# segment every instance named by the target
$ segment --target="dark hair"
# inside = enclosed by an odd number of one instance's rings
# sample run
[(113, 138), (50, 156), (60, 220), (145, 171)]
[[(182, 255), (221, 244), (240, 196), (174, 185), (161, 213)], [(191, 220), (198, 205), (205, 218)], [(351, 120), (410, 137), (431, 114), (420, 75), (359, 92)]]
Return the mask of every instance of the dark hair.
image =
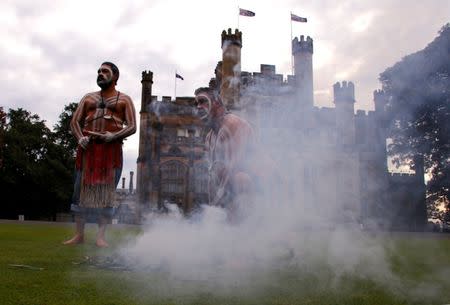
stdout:
[(117, 76), (116, 81), (116, 85), (119, 78), (120, 73), (118, 68), (114, 63), (106, 61), (107, 62), (103, 62), (102, 65), (106, 65), (110, 67), (113, 73), (113, 75), (116, 75)]
[(203, 92), (204, 93), (205, 93), (213, 95), (212, 89), (208, 87), (200, 87), (195, 90), (194, 95), (198, 95), (198, 94)]
[(220, 66), (221, 69), (223, 65), (223, 61), (218, 61), (216, 66), (215, 71), (215, 73)]
[(205, 93), (209, 95), (213, 100), (218, 102), (222, 104), (222, 102), (220, 97), (218, 94), (217, 90), (213, 89), (209, 87), (201, 87), (197, 89), (196, 89), (194, 93), (194, 95), (197, 95), (201, 93)]

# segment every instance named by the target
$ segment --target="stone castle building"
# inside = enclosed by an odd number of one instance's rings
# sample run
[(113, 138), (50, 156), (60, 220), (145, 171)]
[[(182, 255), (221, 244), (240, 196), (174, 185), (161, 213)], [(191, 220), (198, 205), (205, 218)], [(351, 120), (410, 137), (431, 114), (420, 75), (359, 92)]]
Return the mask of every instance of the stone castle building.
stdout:
[[(351, 82), (336, 83), (333, 87), (335, 108), (314, 106), (313, 85), (313, 39), (301, 36), (292, 40), (292, 54), (294, 58), (294, 75), (288, 75), (285, 80), (283, 75), (277, 74), (273, 65), (261, 65), (260, 71), (251, 73), (240, 70), (242, 41), (242, 32), (222, 31), (222, 60), (217, 66), (209, 86), (216, 89), (229, 109), (239, 113), (253, 123), (262, 141), (274, 155), (292, 159), (290, 171), (295, 171), (295, 195), (310, 208), (329, 216), (330, 221), (348, 221), (352, 219), (368, 225), (375, 223), (386, 228), (414, 230), (421, 230), (426, 223), (425, 192), (423, 161), (416, 157), (414, 174), (393, 174), (388, 171), (386, 145), (387, 135), (385, 113), (387, 98), (382, 91), (374, 91), (375, 110), (367, 113), (361, 110), (355, 111), (355, 85)], [(152, 95), (153, 73), (145, 70), (142, 74), (142, 99), (140, 113), (140, 133), (139, 156), (137, 162), (137, 191), (139, 203), (148, 208), (159, 208), (166, 202), (177, 203), (187, 214), (198, 204), (207, 202), (208, 167), (204, 154), (204, 130), (200, 121), (194, 116), (193, 97), (176, 97), (173, 102), (170, 97), (162, 97), (162, 101)]]

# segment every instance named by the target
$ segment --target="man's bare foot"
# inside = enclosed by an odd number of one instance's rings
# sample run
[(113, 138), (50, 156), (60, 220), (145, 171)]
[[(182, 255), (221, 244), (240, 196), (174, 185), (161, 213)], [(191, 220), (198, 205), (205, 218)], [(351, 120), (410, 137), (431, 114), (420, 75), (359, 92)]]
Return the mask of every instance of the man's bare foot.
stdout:
[(109, 245), (104, 239), (97, 239), (96, 242), (96, 246), (101, 248), (105, 248), (110, 246)]
[(84, 242), (84, 237), (81, 235), (75, 235), (74, 237), (62, 243), (65, 245), (71, 245), (80, 244)]

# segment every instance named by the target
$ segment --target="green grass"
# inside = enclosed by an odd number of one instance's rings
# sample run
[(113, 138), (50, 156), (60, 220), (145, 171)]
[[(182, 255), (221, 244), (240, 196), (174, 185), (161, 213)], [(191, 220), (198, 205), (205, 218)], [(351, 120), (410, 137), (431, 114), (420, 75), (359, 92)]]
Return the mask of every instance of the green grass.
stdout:
[[(450, 303), (450, 239), (401, 234), (378, 237), (386, 250), (388, 267), (395, 279), (374, 278), (364, 271), (373, 267), (363, 260), (356, 265), (354, 271), (338, 274), (325, 259), (326, 242), (320, 246), (323, 251), (315, 252), (304, 251), (305, 263), (279, 265), (282, 267), (263, 270), (249, 275), (250, 281), (224, 284), (216, 284), (206, 281), (173, 279), (163, 272), (110, 271), (87, 264), (75, 265), (87, 256), (105, 257), (112, 255), (121, 242), (140, 233), (138, 228), (110, 228), (108, 235), (112, 247), (108, 249), (97, 249), (93, 244), (96, 228), (89, 225), (86, 244), (78, 246), (63, 246), (61, 242), (71, 236), (73, 229), (72, 225), (40, 223), (7, 223), (0, 223), (0, 275), (0, 305), (21, 304), (25, 305), (98, 304), (110, 305), (129, 304), (234, 304), (265, 304), (288, 305), (292, 304), (325, 305), (341, 304), (350, 305), (445, 304)], [(40, 270), (15, 267), (10, 264), (23, 264), (44, 269)]]

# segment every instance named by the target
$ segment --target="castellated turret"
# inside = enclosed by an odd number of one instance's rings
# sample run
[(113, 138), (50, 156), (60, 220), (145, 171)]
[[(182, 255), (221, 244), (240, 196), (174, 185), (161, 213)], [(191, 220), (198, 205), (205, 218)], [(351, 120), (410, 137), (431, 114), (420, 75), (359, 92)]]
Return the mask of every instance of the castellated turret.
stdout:
[(153, 72), (149, 71), (143, 71), (142, 74), (142, 78), (141, 82), (142, 86), (141, 101), (141, 107), (140, 112), (147, 112), (149, 104), (151, 103), (152, 88), (153, 80)]
[(220, 94), (223, 101), (227, 108), (230, 109), (236, 107), (239, 99), (241, 72), (241, 59), (242, 37), (242, 33), (237, 29), (233, 32), (229, 27), (228, 31), (223, 31), (221, 36), (222, 40), (222, 64)]
[(292, 44), (292, 54), (294, 57), (294, 70), (297, 93), (297, 95), (300, 105), (304, 107), (312, 107), (314, 103), (313, 92), (313, 71), (312, 62), (313, 46), (313, 42), (312, 38), (308, 36), (305, 41), (304, 35), (300, 35), (300, 41), (297, 37), (293, 39)]
[(334, 102), (336, 106), (336, 119), (337, 131), (339, 135), (338, 138), (342, 145), (351, 145), (355, 143), (355, 123), (354, 114), (355, 92), (354, 84), (350, 82), (343, 81), (342, 84), (338, 82), (333, 85), (334, 93)]
[(293, 55), (295, 55), (295, 53), (302, 52), (313, 53), (313, 39), (309, 36), (308, 35), (305, 41), (304, 36), (305, 35), (301, 35), (299, 41), (297, 37), (296, 36), (292, 42), (292, 47)]
[(150, 71), (146, 71), (146, 70), (142, 72), (142, 78), (141, 83), (145, 81), (147, 81), (153, 83), (153, 72), (149, 70)]
[(355, 102), (355, 91), (354, 84), (351, 82), (342, 81), (342, 85), (338, 82), (333, 85), (334, 95), (334, 101), (337, 106), (340, 103), (345, 103), (352, 104), (352, 106)]
[(237, 29), (235, 29), (234, 34), (231, 29), (230, 27), (228, 30), (229, 31), (222, 31), (221, 38), (222, 43), (221, 45), (222, 49), (224, 48), (224, 44), (232, 44), (242, 47), (242, 32), (241, 32)]
[(386, 93), (382, 90), (376, 90), (373, 92), (374, 98), (375, 110), (377, 113), (381, 113), (385, 112), (386, 109), (385, 109), (388, 102), (388, 97)]

